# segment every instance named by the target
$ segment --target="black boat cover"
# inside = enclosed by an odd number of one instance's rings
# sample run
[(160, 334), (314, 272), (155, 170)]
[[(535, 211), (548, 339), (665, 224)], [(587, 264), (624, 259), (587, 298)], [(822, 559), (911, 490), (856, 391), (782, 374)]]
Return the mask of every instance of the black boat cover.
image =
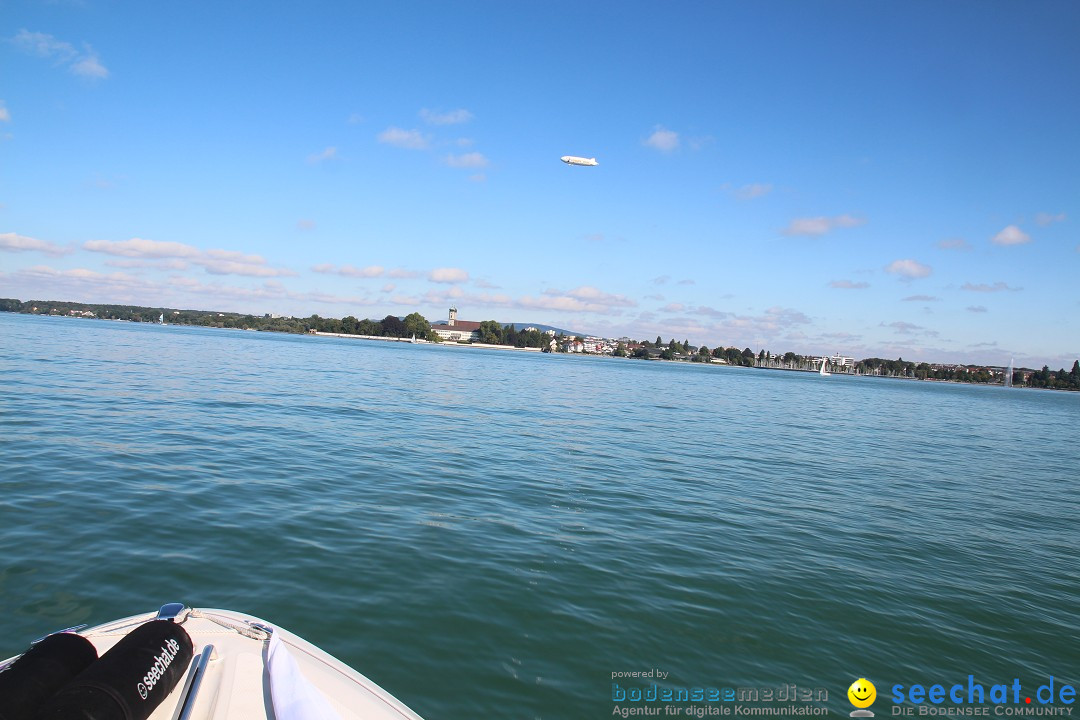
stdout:
[(0, 720), (29, 720), (43, 703), (97, 659), (97, 651), (91, 642), (82, 636), (70, 633), (58, 633), (45, 638), (33, 646), (0, 673)]
[(193, 655), (192, 640), (181, 626), (166, 620), (153, 620), (136, 628), (54, 695), (41, 709), (37, 718), (62, 718), (74, 720), (145, 720), (182, 679)]

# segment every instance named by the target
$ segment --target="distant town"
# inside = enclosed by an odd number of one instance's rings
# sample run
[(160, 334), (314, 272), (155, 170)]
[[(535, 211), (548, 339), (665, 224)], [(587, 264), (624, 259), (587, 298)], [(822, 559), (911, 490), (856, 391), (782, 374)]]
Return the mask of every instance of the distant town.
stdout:
[(1071, 370), (1012, 368), (987, 365), (966, 365), (869, 358), (857, 359), (837, 353), (831, 356), (802, 355), (789, 351), (781, 353), (760, 349), (755, 353), (751, 348), (693, 346), (686, 340), (611, 338), (576, 334), (546, 326), (500, 323), (494, 320), (476, 321), (458, 319), (457, 308), (449, 308), (447, 320), (431, 322), (417, 312), (403, 317), (389, 315), (381, 320), (359, 319), (349, 316), (338, 319), (315, 316), (300, 318), (269, 313), (262, 315), (61, 301), (24, 301), (0, 298), (0, 311), (17, 313), (82, 318), (347, 337), (363, 340), (433, 343), (484, 348), (513, 349), (529, 352), (563, 353), (675, 362), (687, 362), (779, 370), (999, 385), (1080, 391), (1080, 360), (1074, 361)]

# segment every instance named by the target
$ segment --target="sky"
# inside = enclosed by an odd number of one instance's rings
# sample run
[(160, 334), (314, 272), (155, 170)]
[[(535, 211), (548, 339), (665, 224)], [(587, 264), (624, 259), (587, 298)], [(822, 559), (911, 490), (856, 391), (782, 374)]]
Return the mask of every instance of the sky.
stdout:
[[(591, 334), (817, 354), (1069, 368), (1080, 351), (1080, 2), (783, 2), (471, 2), (152, 3), (105, 0), (0, 1), (0, 296), (306, 316), (374, 318), (418, 312), (435, 321), (456, 305), (461, 319), (540, 323)], [(595, 168), (562, 164), (567, 154), (597, 158)]]

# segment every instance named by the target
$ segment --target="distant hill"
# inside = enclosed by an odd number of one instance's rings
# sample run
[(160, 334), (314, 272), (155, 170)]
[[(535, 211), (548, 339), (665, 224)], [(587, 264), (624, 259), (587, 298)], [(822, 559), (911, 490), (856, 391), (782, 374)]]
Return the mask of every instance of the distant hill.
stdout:
[[(519, 331), (529, 327), (533, 327), (542, 331), (553, 330), (557, 335), (576, 336), (584, 336), (588, 334), (559, 328), (553, 326), (537, 323), (514, 323), (500, 322), (500, 326), (512, 325), (514, 329)], [(441, 320), (431, 323), (434, 325), (448, 325), (448, 320)]]

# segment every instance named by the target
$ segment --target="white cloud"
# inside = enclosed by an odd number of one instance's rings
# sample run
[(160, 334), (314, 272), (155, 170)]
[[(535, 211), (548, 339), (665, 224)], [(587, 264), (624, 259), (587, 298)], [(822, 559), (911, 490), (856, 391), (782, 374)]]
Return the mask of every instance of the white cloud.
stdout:
[(334, 159), (337, 155), (338, 149), (333, 146), (329, 146), (320, 152), (311, 154), (307, 158), (307, 162), (310, 164), (316, 164)]
[(623, 307), (634, 307), (638, 304), (622, 295), (607, 293), (592, 286), (582, 286), (568, 291), (548, 289), (543, 292), (543, 296), (538, 298), (522, 297), (515, 304), (520, 307), (540, 308), (573, 312), (588, 312), (609, 315), (620, 315)]
[(271, 277), (294, 276), (298, 274), (294, 271), (284, 268), (273, 268), (268, 266), (265, 259), (258, 255), (249, 255), (234, 251), (215, 249), (207, 250), (201, 257), (194, 258), (192, 262), (203, 267), (206, 272), (217, 275), (238, 275), (252, 277)]
[(444, 158), (444, 162), (451, 167), (464, 168), (475, 168), (486, 167), (489, 163), (486, 157), (482, 154), (478, 152), (472, 152), (459, 155), (448, 155)]
[(420, 277), (421, 273), (401, 268), (396, 268), (391, 270), (387, 273), (387, 277), (395, 279), (413, 279)]
[(201, 255), (202, 251), (192, 246), (176, 242), (157, 241), (139, 238), (133, 238), (123, 241), (95, 240), (88, 241), (83, 244), (84, 249), (114, 255), (137, 258), (194, 258)]
[(446, 290), (437, 291), (431, 290), (425, 293), (423, 300), (424, 304), (434, 306), (454, 305), (459, 306), (508, 307), (521, 307), (506, 294), (465, 294), (458, 286)]
[(381, 288), (381, 292), (386, 293), (391, 293), (396, 289), (396, 285), (393, 283), (387, 283)]
[(40, 252), (55, 256), (65, 255), (73, 252), (71, 248), (64, 247), (51, 242), (13, 233), (0, 233), (0, 251), (17, 252)]
[(823, 216), (808, 218), (797, 218), (792, 220), (787, 228), (782, 231), (784, 235), (797, 236), (819, 236), (839, 227), (847, 228), (866, 224), (864, 219), (845, 214), (840, 216), (828, 217)]
[(51, 60), (58, 66), (67, 66), (69, 71), (77, 75), (94, 79), (103, 79), (108, 77), (109, 72), (90, 45), (84, 44), (81, 52), (70, 43), (59, 40), (53, 36), (45, 33), (30, 32), (22, 28), (12, 39), (13, 44), (22, 51)]
[(708, 306), (699, 306), (688, 311), (694, 314), (720, 319), (734, 317), (733, 313), (718, 310)]
[(801, 324), (808, 324), (812, 322), (809, 317), (800, 311), (790, 308), (786, 308), (775, 306), (765, 310), (765, 317), (776, 323), (788, 325)]
[(279, 281), (269, 280), (256, 287), (241, 287), (216, 283), (203, 283), (193, 278), (178, 276), (174, 276), (169, 279), (169, 285), (186, 294), (206, 298), (200, 302), (204, 302), (224, 304), (242, 301), (250, 308), (253, 302), (258, 302), (256, 312), (262, 312), (261, 308), (267, 300), (279, 303), (286, 301), (313, 302), (322, 304), (354, 306), (369, 306), (377, 303), (370, 298), (351, 296), (339, 296), (323, 292), (302, 292), (298, 293), (290, 291)]
[(984, 306), (968, 306), (966, 309), (967, 311), (975, 313), (985, 313), (989, 310)]
[(834, 225), (837, 227), (852, 227), (864, 224), (865, 220), (861, 218), (854, 217), (846, 214), (833, 218)]
[(229, 261), (259, 263), (265, 262), (260, 256), (254, 255), (250, 255), (235, 251), (219, 249), (212, 249), (205, 252), (211, 258)]
[(265, 259), (257, 255), (251, 255), (229, 250), (213, 249), (204, 251), (193, 246), (177, 242), (157, 241), (139, 238), (133, 238), (125, 241), (91, 240), (83, 244), (83, 248), (90, 251), (125, 257), (143, 259), (181, 259), (203, 267), (206, 272), (219, 275), (227, 274), (254, 277), (276, 277), (297, 275), (294, 271), (284, 268), (274, 268), (267, 265)]
[[(638, 304), (622, 295), (606, 293), (593, 286), (579, 286), (579, 287), (566, 292), (565, 295), (576, 299), (611, 307), (634, 307)], [(544, 294), (555, 295), (562, 294), (557, 291), (547, 290)]]
[(360, 277), (370, 278), (381, 277), (384, 273), (384, 268), (377, 265), (370, 266), (367, 266), (359, 270), (357, 276)]
[(1035, 220), (1037, 224), (1044, 227), (1057, 222), (1062, 222), (1066, 220), (1066, 213), (1053, 214), (1040, 212), (1036, 215)]
[(53, 59), (61, 63), (68, 62), (78, 56), (78, 53), (72, 44), (57, 39), (53, 36), (45, 33), (31, 32), (25, 29), (21, 29), (12, 40), (14, 45), (25, 52), (44, 58)]
[(462, 109), (453, 110), (445, 112), (437, 112), (426, 109), (421, 110), (419, 114), (422, 119), (429, 124), (434, 125), (444, 125), (459, 124), (467, 122), (471, 120), (474, 116), (468, 110)]
[(999, 281), (991, 285), (984, 283), (974, 284), (969, 282), (964, 284), (961, 289), (967, 291), (990, 293), (1008, 291), (1019, 291), (1023, 289), (1010, 287), (1004, 282)]
[[(307, 292), (301, 293), (285, 292), (283, 296), (287, 299), (303, 302), (315, 302), (332, 305), (357, 306), (370, 306), (378, 304), (377, 301), (365, 297), (351, 296), (340, 296), (329, 293), (319, 292)], [(271, 285), (267, 282), (267, 286)]]
[(351, 113), (347, 119), (347, 124), (359, 124), (363, 122), (365, 118), (361, 114), (357, 113)]
[(395, 295), (390, 298), (390, 302), (396, 305), (415, 307), (420, 305), (422, 301), (420, 297), (415, 296), (399, 295)]
[(467, 271), (457, 268), (437, 268), (428, 273), (428, 278), (431, 282), (450, 284), (463, 283), (468, 281), (469, 275)]
[(301, 219), (296, 222), (297, 229), (302, 230), (311, 230), (316, 227), (316, 223), (314, 220), (306, 219)]
[(769, 184), (754, 183), (745, 185), (735, 190), (734, 193), (737, 198), (741, 200), (748, 200), (753, 199), (767, 195), (773, 190), (773, 186)]
[(869, 283), (863, 282), (855, 282), (848, 280), (834, 280), (829, 283), (829, 287), (840, 289), (864, 289), (870, 287)]
[(178, 259), (132, 259), (130, 260), (108, 260), (104, 263), (111, 267), (115, 267), (129, 269), (142, 269), (146, 268), (162, 270), (176, 270), (181, 271), (186, 270), (189, 266), (189, 262)]
[(218, 275), (239, 275), (253, 277), (267, 277), (290, 276), (297, 275), (291, 270), (271, 268), (265, 265), (265, 259), (259, 258), (254, 262), (249, 262), (219, 258), (205, 258), (193, 261), (202, 266), (208, 273)]
[(39, 265), (17, 271), (4, 276), (5, 286), (10, 287), (14, 294), (50, 295), (54, 297), (76, 297), (85, 302), (125, 302), (151, 304), (160, 296), (160, 284), (147, 282), (129, 274), (120, 272), (102, 273), (83, 268), (60, 270), (47, 266)]
[(861, 339), (861, 336), (853, 333), (843, 332), (834, 332), (832, 333), (822, 333), (822, 337), (830, 340), (839, 341), (847, 343), (857, 341)]
[(902, 334), (909, 334), (924, 328), (911, 323), (899, 321), (895, 321), (886, 325), (883, 322), (882, 325), (893, 328), (898, 332)]
[(1009, 225), (999, 232), (992, 238), (992, 242), (997, 245), (1007, 246), (1027, 243), (1031, 241), (1031, 237), (1025, 233), (1017, 225)]
[(10, 114), (3, 100), (0, 100), (0, 122), (10, 122), (11, 118)]
[(670, 152), (678, 148), (679, 144), (679, 136), (677, 132), (665, 129), (661, 126), (657, 125), (652, 133), (642, 144), (664, 152)]
[(612, 310), (606, 306), (591, 303), (566, 296), (543, 296), (539, 297), (523, 296), (516, 302), (519, 306), (528, 309), (536, 309), (569, 312), (587, 312), (606, 313)]
[(970, 250), (972, 246), (964, 239), (956, 237), (958, 238), (949, 238), (941, 240), (936, 244), (939, 249), (948, 250), (956, 250), (965, 251)]
[(109, 72), (101, 63), (97, 54), (87, 47), (87, 53), (81, 57), (69, 67), (72, 72), (81, 76), (99, 79), (108, 78)]
[(136, 284), (140, 283), (139, 279), (131, 275), (123, 273), (115, 273), (105, 274), (83, 268), (77, 268), (66, 270), (59, 270), (46, 266), (38, 265), (21, 272), (42, 277), (60, 277), (83, 280), (100, 280), (105, 279)]
[(623, 312), (622, 308), (637, 307), (636, 302), (622, 295), (608, 293), (592, 286), (580, 286), (568, 291), (547, 288), (540, 297), (524, 296), (513, 302), (513, 307), (524, 309), (535, 309), (579, 313), (594, 313), (604, 315), (619, 315)]
[(932, 273), (932, 268), (928, 266), (911, 259), (901, 259), (894, 261), (884, 268), (886, 272), (893, 274), (899, 275), (904, 279), (913, 279), (927, 277)]
[(111, 190), (116, 186), (116, 182), (114, 180), (104, 177), (99, 174), (95, 174), (95, 177), (89, 182), (90, 186), (100, 190)]
[(879, 325), (883, 327), (889, 327), (894, 329), (898, 334), (905, 335), (923, 335), (935, 337), (940, 334), (936, 331), (930, 330), (922, 326), (919, 326), (912, 323), (901, 321), (895, 321), (887, 324), (883, 322)]
[(787, 228), (783, 232), (788, 235), (820, 235), (825, 234), (829, 230), (831, 226), (828, 218), (822, 217), (815, 218), (800, 218), (792, 220)]
[(377, 135), (378, 141), (382, 143), (405, 149), (425, 149), (429, 147), (429, 138), (421, 133), (417, 130), (406, 130), (395, 127), (390, 127)]
[(339, 267), (331, 264), (322, 264), (311, 267), (313, 271), (324, 274), (335, 274), (347, 277), (366, 278), (375, 278), (382, 277), (385, 271), (382, 266), (374, 265), (361, 268), (357, 268), (348, 264)]

